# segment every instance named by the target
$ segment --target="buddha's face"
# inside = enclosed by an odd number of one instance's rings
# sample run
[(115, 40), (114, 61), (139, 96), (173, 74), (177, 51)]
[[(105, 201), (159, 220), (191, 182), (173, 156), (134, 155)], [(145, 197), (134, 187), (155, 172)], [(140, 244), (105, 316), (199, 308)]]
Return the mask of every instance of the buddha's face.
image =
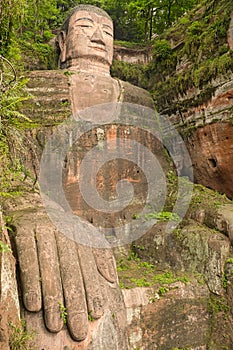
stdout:
[(91, 12), (85, 10), (81, 10), (74, 13), (70, 19), (68, 31), (65, 41), (65, 60), (70, 61), (79, 58), (83, 58), (92, 60), (98, 60), (110, 66), (112, 62), (113, 54), (113, 24), (111, 20), (104, 16)]

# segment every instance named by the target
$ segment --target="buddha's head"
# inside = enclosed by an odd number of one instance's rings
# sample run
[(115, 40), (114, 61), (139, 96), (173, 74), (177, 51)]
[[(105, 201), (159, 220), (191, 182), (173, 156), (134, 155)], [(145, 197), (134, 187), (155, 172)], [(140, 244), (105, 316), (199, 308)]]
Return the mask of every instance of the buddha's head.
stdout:
[(88, 69), (97, 64), (101, 69), (105, 69), (109, 71), (109, 69), (112, 63), (113, 53), (113, 22), (107, 13), (100, 8), (90, 5), (78, 5), (73, 10), (65, 21), (59, 34), (58, 35), (58, 42), (60, 50), (60, 60), (62, 68), (79, 68), (81, 61), (81, 66), (85, 65)]

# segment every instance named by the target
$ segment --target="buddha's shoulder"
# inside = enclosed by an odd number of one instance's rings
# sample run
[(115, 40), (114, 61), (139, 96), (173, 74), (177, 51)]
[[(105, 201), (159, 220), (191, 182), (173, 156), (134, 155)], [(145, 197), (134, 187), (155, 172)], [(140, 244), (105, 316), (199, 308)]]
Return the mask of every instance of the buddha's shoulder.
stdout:
[(125, 102), (137, 104), (148, 107), (153, 108), (154, 108), (154, 103), (152, 98), (150, 94), (147, 90), (144, 89), (121, 80), (119, 80), (120, 86), (121, 84), (122, 96), (122, 101)]

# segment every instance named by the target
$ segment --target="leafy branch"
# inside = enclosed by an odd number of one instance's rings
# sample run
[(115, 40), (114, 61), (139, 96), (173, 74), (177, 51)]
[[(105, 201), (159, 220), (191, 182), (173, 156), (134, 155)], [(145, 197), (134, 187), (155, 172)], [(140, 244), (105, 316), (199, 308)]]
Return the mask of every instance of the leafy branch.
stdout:
[(67, 312), (66, 307), (61, 303), (63, 302), (59, 302), (59, 306), (60, 314), (64, 324), (66, 325), (67, 323)]

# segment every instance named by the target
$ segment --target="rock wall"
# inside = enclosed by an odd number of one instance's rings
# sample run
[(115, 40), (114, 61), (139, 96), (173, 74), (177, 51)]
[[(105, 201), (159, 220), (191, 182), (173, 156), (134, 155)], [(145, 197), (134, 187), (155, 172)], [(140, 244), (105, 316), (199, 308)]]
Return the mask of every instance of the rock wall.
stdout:
[(1, 208), (0, 209), (0, 241), (1, 245), (0, 254), (0, 350), (9, 350), (9, 341), (13, 339), (14, 327), (18, 327), (21, 328), (20, 323), (20, 315), (19, 298), (16, 280), (16, 262), (11, 250), (11, 245), (2, 213)]
[(120, 61), (122, 61), (133, 64), (141, 64), (145, 65), (146, 64), (150, 61), (151, 57), (150, 49), (139, 49), (127, 48), (123, 46), (115, 45), (114, 46), (114, 59)]
[[(232, 319), (232, 276), (231, 243), (232, 205), (230, 201), (218, 208), (214, 204), (210, 189), (205, 191), (206, 203), (204, 199), (200, 200), (200, 195), (204, 188), (200, 187), (200, 192), (195, 194), (194, 199), (200, 203), (191, 205), (190, 215), (183, 227), (169, 233), (165, 231), (166, 223), (160, 223), (154, 226), (145, 236), (134, 242), (133, 252), (137, 258), (138, 271), (135, 275), (142, 280), (142, 276), (146, 279), (147, 274), (140, 274), (141, 266), (146, 262), (155, 266), (155, 273), (166, 277), (166, 271), (173, 271), (174, 275), (182, 277), (179, 281), (161, 280), (150, 287), (127, 289), (123, 290), (127, 312), (128, 329), (131, 348), (147, 350), (157, 349), (162, 350), (173, 349), (210, 350), (230, 349), (232, 345), (231, 327)], [(124, 260), (124, 264), (119, 266), (127, 267), (127, 260)], [(121, 281), (123, 273), (119, 272)], [(172, 274), (167, 272), (167, 277)]]
[[(212, 97), (204, 103), (195, 107), (187, 107), (185, 111), (181, 112), (171, 113), (169, 117), (180, 131), (184, 139), (192, 160), (194, 172), (195, 180), (199, 183), (226, 194), (233, 199), (232, 177), (233, 171), (232, 165), (233, 155), (233, 127), (232, 123), (233, 117), (232, 112), (233, 108), (232, 89), (233, 85), (232, 74), (229, 75), (216, 81), (212, 81), (212, 85), (215, 90)], [(202, 91), (187, 92), (186, 99), (184, 97), (182, 102), (185, 102), (188, 106), (188, 102), (196, 98)], [(183, 166), (183, 172), (185, 169), (185, 160)]]
[[(184, 139), (192, 159), (195, 181), (216, 190), (226, 194), (232, 199), (233, 150), (232, 146), (233, 140), (232, 116), (233, 106), (233, 76), (232, 71), (233, 67), (232, 42), (232, 24), (231, 5), (229, 1), (220, 1), (208, 3), (199, 6), (181, 19), (170, 31), (155, 41), (155, 51), (152, 62), (153, 67), (150, 74), (151, 85), (158, 110), (163, 115), (167, 116), (177, 127)], [(161, 46), (168, 48), (168, 54), (163, 59), (160, 55)], [(181, 172), (184, 176), (186, 172), (184, 159)], [(177, 152), (178, 157), (183, 153), (181, 149)]]
[(194, 285), (185, 285), (181, 283), (175, 283), (171, 288), (163, 297), (159, 296), (157, 288), (137, 288), (129, 290), (125, 290), (124, 293), (126, 304), (129, 329), (129, 336), (131, 349), (146, 349), (151, 350), (157, 349), (164, 350), (176, 348), (203, 349), (207, 349), (207, 345), (209, 333), (209, 316), (207, 308), (209, 292), (206, 286)]

